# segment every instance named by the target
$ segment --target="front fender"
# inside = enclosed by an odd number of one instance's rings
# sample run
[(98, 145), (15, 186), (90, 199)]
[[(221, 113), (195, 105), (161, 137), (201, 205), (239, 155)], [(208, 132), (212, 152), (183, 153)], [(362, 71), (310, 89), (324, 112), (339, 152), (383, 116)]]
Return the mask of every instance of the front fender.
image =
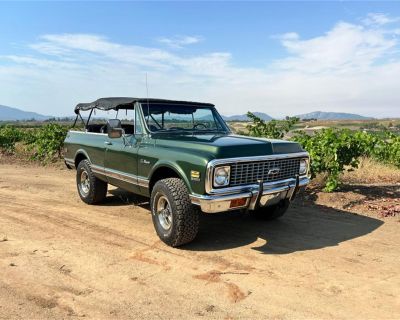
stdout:
[(172, 170), (183, 180), (189, 191), (189, 193), (193, 193), (192, 187), (190, 182), (187, 176), (182, 168), (177, 164), (171, 161), (161, 160), (160, 160), (156, 162), (156, 163), (152, 168), (149, 174), (149, 181), (151, 181), (155, 172), (159, 169), (165, 167), (166, 167)]

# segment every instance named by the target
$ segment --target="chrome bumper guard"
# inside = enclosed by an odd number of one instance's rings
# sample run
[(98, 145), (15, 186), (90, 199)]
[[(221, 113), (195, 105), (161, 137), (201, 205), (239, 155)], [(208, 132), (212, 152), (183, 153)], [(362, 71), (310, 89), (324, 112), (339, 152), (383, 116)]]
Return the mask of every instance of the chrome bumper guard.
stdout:
[[(259, 185), (244, 186), (238, 190), (236, 189), (234, 193), (227, 193), (222, 190), (218, 193), (207, 195), (200, 195), (194, 194), (190, 195), (191, 202), (196, 205), (200, 206), (202, 211), (208, 213), (213, 213), (241, 209), (255, 210), (259, 207), (263, 207), (273, 205), (284, 199), (289, 199), (291, 202), (295, 197), (299, 189), (306, 186), (309, 182), (309, 178), (305, 176), (271, 183), (262, 183), (261, 181)], [(246, 201), (243, 206), (231, 208), (231, 201), (242, 199), (246, 197)]]

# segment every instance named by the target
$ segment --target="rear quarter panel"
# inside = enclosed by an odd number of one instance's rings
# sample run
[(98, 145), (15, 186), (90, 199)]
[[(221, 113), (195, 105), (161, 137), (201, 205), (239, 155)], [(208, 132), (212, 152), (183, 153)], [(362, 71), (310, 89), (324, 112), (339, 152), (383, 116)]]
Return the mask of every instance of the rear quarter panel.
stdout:
[(89, 133), (78, 131), (69, 131), (64, 142), (65, 158), (68, 159), (75, 160), (76, 156), (81, 153), (86, 155), (88, 159), (92, 164), (104, 167), (104, 159), (105, 147), (104, 143), (106, 139), (107, 135), (105, 134)]

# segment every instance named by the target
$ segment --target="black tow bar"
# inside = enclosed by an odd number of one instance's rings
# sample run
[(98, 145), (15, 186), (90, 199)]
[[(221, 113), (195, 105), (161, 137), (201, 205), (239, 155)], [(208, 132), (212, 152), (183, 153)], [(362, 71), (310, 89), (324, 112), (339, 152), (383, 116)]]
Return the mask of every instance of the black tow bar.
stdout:
[(295, 178), (296, 180), (294, 190), (289, 200), (291, 201), (294, 200), (294, 199), (296, 196), (300, 188), (299, 187), (299, 175), (296, 175)]

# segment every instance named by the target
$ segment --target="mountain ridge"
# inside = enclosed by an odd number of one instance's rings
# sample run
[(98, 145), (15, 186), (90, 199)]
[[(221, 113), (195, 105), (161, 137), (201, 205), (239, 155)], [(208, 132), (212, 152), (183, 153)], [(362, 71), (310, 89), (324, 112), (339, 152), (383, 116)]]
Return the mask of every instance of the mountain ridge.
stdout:
[(30, 120), (32, 119), (40, 121), (46, 120), (50, 118), (52, 117), (50, 116), (43, 115), (35, 112), (26, 111), (16, 108), (3, 105), (0, 105), (0, 121), (15, 121)]
[(307, 119), (328, 120), (371, 120), (375, 118), (363, 116), (358, 114), (349, 113), (337, 112), (330, 112), (316, 111), (315, 111), (307, 113), (294, 116), (297, 117), (301, 119)]
[[(11, 107), (3, 105), (0, 105), (0, 121), (16, 121), (29, 120), (33, 119), (39, 121), (43, 121), (53, 117), (51, 116), (43, 115), (35, 112), (25, 111), (18, 108)], [(296, 115), (297, 118), (304, 119), (331, 120), (370, 120), (375, 119), (372, 117), (368, 117), (357, 114), (350, 113), (336, 112), (332, 112), (314, 111), (308, 113)], [(247, 116), (247, 114), (239, 114), (228, 116), (222, 115), (222, 118), (226, 121), (247, 121), (251, 120)], [(274, 119), (269, 115), (262, 112), (253, 112), (253, 114), (265, 121), (268, 121)]]
[[(224, 115), (222, 116), (225, 121), (247, 121), (251, 120), (247, 117), (247, 114), (238, 114), (240, 115), (224, 116)], [(252, 112), (254, 115), (260, 118), (265, 121), (268, 121), (273, 119), (272, 117), (265, 113), (261, 112)]]

